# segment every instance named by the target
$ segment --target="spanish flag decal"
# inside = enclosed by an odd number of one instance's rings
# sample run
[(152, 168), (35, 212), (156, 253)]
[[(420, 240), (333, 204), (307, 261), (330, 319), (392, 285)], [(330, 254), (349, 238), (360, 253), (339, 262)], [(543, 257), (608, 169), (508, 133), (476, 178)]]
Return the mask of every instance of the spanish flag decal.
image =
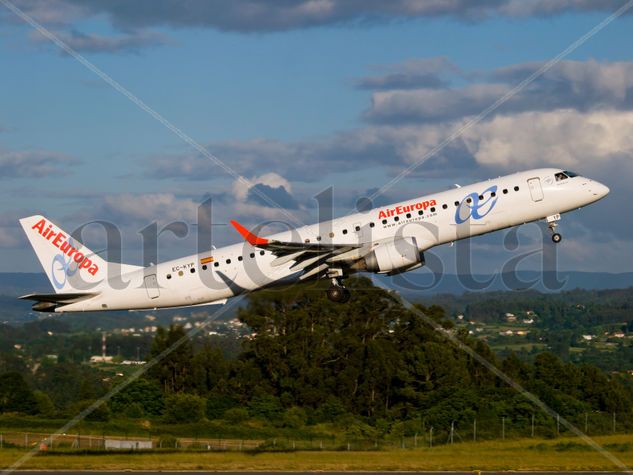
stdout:
[(213, 257), (205, 257), (207, 258), (202, 258), (200, 261), (200, 263), (204, 265), (210, 263), (214, 261)]

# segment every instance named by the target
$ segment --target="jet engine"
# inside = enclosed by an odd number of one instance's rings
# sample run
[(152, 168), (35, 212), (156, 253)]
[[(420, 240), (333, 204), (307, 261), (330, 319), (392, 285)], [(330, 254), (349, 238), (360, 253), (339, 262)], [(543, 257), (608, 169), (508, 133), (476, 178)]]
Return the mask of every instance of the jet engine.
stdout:
[(364, 257), (364, 269), (371, 272), (395, 274), (421, 267), (424, 263), (424, 258), (423, 253), (419, 251), (415, 237), (398, 237), (398, 238), (386, 240), (377, 244), (376, 248)]

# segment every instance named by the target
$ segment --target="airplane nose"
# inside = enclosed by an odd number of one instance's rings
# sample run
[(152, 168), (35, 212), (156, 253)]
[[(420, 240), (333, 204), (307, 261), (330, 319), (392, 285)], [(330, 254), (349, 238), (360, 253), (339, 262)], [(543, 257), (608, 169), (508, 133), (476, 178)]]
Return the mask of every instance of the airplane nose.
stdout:
[(605, 197), (606, 196), (610, 193), (610, 188), (605, 185), (601, 183), (597, 182), (594, 182), (592, 189), (593, 193), (601, 198)]

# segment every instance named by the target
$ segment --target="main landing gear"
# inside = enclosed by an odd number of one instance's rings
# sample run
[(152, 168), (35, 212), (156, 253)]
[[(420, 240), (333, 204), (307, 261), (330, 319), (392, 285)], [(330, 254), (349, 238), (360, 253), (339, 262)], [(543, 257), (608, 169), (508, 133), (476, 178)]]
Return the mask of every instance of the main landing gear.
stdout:
[(556, 231), (557, 223), (560, 219), (560, 214), (555, 215), (546, 217), (548, 227), (552, 233), (551, 239), (556, 245), (562, 241), (562, 235)]
[(327, 290), (326, 292), (328, 299), (333, 302), (340, 303), (345, 303), (350, 300), (351, 295), (348, 289), (345, 288), (341, 283), (340, 278), (333, 277), (331, 280), (332, 284)]

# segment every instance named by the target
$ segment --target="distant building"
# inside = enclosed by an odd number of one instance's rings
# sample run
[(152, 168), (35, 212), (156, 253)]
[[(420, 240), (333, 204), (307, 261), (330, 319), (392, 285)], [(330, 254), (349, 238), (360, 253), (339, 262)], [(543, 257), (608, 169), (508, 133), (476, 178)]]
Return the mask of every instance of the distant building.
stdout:
[(583, 340), (588, 341), (589, 341), (593, 340), (594, 336), (595, 335), (582, 335)]
[(112, 363), (112, 362), (113, 357), (112, 356), (94, 355), (90, 357), (90, 363)]
[(532, 319), (524, 319), (523, 322), (525, 324), (530, 324), (534, 323), (534, 320)]

